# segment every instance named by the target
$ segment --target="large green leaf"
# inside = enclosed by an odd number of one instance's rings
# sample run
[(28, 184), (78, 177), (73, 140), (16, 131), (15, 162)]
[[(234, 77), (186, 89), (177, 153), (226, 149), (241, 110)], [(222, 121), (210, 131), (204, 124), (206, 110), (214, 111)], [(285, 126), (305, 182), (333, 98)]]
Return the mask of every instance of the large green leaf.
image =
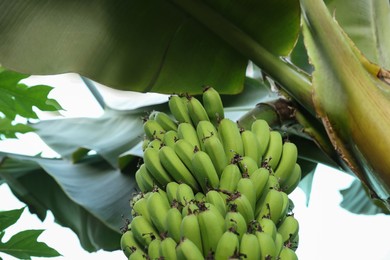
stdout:
[(19, 208), (21, 209), (17, 209), (6, 211), (0, 211), (0, 232), (4, 231), (5, 229), (14, 224), (15, 224), (20, 217), (24, 210), (24, 208)]
[[(149, 91), (166, 93), (179, 92), (192, 92), (200, 93), (204, 84), (212, 85), (222, 93), (238, 93), (242, 89), (248, 57), (244, 57), (241, 53), (242, 46), (231, 46), (212, 32), (212, 27), (217, 27), (220, 17), (234, 29), (227, 30), (221, 27), (223, 33), (235, 36), (237, 30), (253, 39), (274, 55), (287, 55), (295, 43), (299, 28), (299, 1), (253, 1), (240, 2), (232, 1), (178, 1), (160, 0), (156, 1), (124, 0), (112, 2), (107, 0), (89, 1), (67, 1), (57, 0), (48, 2), (36, 1), (0, 1), (0, 8), (5, 11), (0, 14), (0, 60), (6, 68), (31, 74), (53, 74), (74, 71), (111, 87), (144, 92)], [(211, 10), (211, 20), (201, 19)], [(194, 17), (192, 11), (199, 12)]]
[(78, 236), (83, 247), (89, 251), (95, 251), (99, 249), (112, 250), (118, 249), (120, 236), (120, 229), (124, 223), (124, 218), (130, 218), (130, 210), (129, 201), (136, 188), (133, 174), (124, 174), (113, 168), (104, 160), (98, 156), (87, 158), (77, 164), (73, 164), (68, 160), (48, 159), (12, 155), (8, 154), (0, 166), (0, 175), (7, 183), (17, 197), (28, 205), (30, 210), (35, 213), (43, 220), (47, 210), (51, 210), (57, 222), (64, 226), (70, 227)]

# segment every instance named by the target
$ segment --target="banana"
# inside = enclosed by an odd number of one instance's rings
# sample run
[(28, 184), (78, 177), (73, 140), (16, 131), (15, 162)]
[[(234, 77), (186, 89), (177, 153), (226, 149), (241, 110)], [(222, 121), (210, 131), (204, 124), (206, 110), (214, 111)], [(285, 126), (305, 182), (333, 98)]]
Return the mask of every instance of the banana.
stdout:
[(148, 255), (150, 259), (158, 259), (160, 256), (160, 251), (161, 239), (157, 239), (157, 238), (153, 240), (152, 240), (149, 245), (148, 248)]
[(220, 177), (223, 171), (228, 164), (227, 159), (223, 145), (219, 138), (217, 136), (213, 135), (203, 140), (203, 146), (204, 150), (210, 157), (213, 163), (219, 177)]
[(279, 163), (274, 172), (274, 174), (279, 180), (281, 186), (285, 186), (284, 185), (286, 181), (291, 175), (294, 169), (298, 156), (298, 152), (297, 148), (295, 144), (290, 142), (284, 142), (283, 146), (282, 153)]
[(144, 137), (142, 141), (141, 148), (142, 146), (142, 151), (144, 151), (148, 146), (150, 141), (145, 134)]
[(282, 240), (282, 235), (280, 233), (276, 233), (276, 236), (274, 242), (275, 240), (276, 251), (276, 255), (279, 256), (281, 251), (284, 246), (283, 239)]
[(234, 229), (233, 227), (232, 229), (225, 231), (219, 240), (215, 251), (214, 258), (216, 260), (224, 260), (229, 259), (233, 257), (237, 257), (237, 253), (239, 252), (239, 238)]
[(252, 180), (254, 187), (255, 192), (256, 190), (256, 201), (258, 201), (262, 195), (268, 181), (269, 175), (270, 175), (268, 170), (265, 168), (259, 168), (253, 172), (250, 176), (249, 178)]
[(295, 251), (287, 247), (283, 247), (280, 252), (279, 257), (280, 260), (298, 260), (298, 256), (296, 255)]
[(281, 192), (274, 189), (270, 189), (265, 198), (265, 199), (260, 207), (261, 208), (259, 213), (257, 217), (256, 218), (259, 222), (261, 218), (268, 217), (276, 224), (278, 223), (281, 217), (282, 212), (283, 208), (283, 196)]
[(179, 139), (174, 145), (174, 149), (176, 153), (191, 173), (192, 171), (193, 173), (192, 164), (192, 158), (194, 154), (194, 148), (187, 140), (183, 139)]
[(157, 150), (159, 150), (163, 145), (163, 144), (162, 140), (158, 139), (154, 139), (150, 141), (148, 145), (148, 147), (153, 148)]
[(274, 175), (270, 174), (266, 185), (264, 189), (260, 198), (260, 199), (257, 200), (255, 213), (256, 217), (259, 213), (261, 209), (261, 205), (263, 204), (266, 197), (269, 191), (273, 189), (278, 190), (280, 190), (279, 182), (277, 178)]
[(243, 155), (244, 151), (243, 145), (241, 137), (240, 130), (237, 124), (233, 121), (227, 118), (223, 118), (220, 122), (218, 126), (218, 132), (221, 140), (224, 147), (225, 153), (227, 157), (228, 163), (230, 163), (232, 159), (237, 155), (235, 154), (242, 155)]
[(256, 161), (250, 157), (246, 156), (240, 156), (237, 160), (239, 166), (242, 173), (250, 176), (254, 171), (258, 169), (258, 165)]
[(254, 185), (251, 179), (243, 177), (243, 178), (240, 179), (237, 184), (237, 191), (246, 196), (248, 199), (252, 208), (253, 212), (254, 212), (256, 205), (256, 193)]
[(221, 175), (220, 178), (220, 182), (219, 189), (222, 190), (230, 192), (234, 192), (236, 190), (238, 181), (242, 178), (240, 170), (237, 164), (228, 164), (223, 170)]
[(241, 239), (240, 244), (240, 255), (243, 259), (250, 260), (258, 260), (260, 255), (260, 246), (257, 238), (255, 234), (250, 233), (246, 232), (248, 233), (244, 233)]
[(224, 232), (224, 220), (221, 224), (221, 218), (223, 218), (220, 214), (218, 210), (214, 210), (210, 208), (206, 208), (200, 207), (201, 211), (199, 211), (198, 215), (198, 220), (200, 229), (202, 245), (203, 249), (203, 255), (206, 256), (215, 252), (219, 241)]
[(147, 247), (154, 238), (159, 238), (159, 236), (158, 232), (152, 224), (143, 216), (137, 216), (132, 219), (132, 220), (130, 224), (130, 228), (133, 233), (136, 240), (141, 246), (142, 247)]
[(191, 201), (185, 205), (182, 209), (182, 215), (183, 219), (186, 215), (190, 214), (194, 214), (198, 212), (199, 208), (196, 202), (192, 201)]
[(145, 134), (150, 140), (157, 139), (162, 140), (165, 132), (164, 128), (157, 122), (154, 120), (150, 120), (149, 118), (143, 125), (143, 129), (145, 133)]
[(236, 205), (232, 203), (230, 209), (225, 216), (225, 230), (229, 230), (230, 228), (234, 228), (239, 237), (239, 239), (241, 239), (243, 234), (247, 232), (247, 224), (248, 224), (245, 219), (241, 213), (237, 212)]
[(224, 199), (218, 191), (214, 190), (211, 190), (206, 193), (206, 202), (208, 202), (214, 205), (219, 211), (222, 216), (224, 216), (226, 215), (227, 207), (225, 199)]
[(198, 139), (200, 142), (201, 148), (203, 148), (202, 141), (211, 136), (215, 136), (218, 137), (218, 132), (214, 125), (209, 121), (203, 120), (204, 121), (199, 121), (199, 122), (196, 126), (196, 128)]
[(263, 163), (267, 164), (274, 172), (280, 160), (282, 154), (283, 148), (283, 142), (282, 135), (277, 131), (271, 131), (270, 134), (270, 138), (268, 147), (263, 157)]
[(191, 173), (176, 153), (174, 149), (168, 146), (163, 146), (159, 151), (159, 159), (163, 167), (166, 171), (168, 173), (172, 176), (174, 180), (180, 183), (186, 183), (196, 192), (200, 190), (198, 183)]
[(181, 235), (180, 232), (180, 228), (182, 221), (182, 214), (180, 210), (176, 207), (171, 207), (168, 211), (166, 216), (165, 223), (167, 230), (167, 232), (168, 236), (175, 240), (178, 243), (180, 240)]
[(154, 120), (158, 123), (159, 123), (161, 127), (165, 130), (165, 132), (172, 130), (172, 131), (176, 131), (177, 129), (177, 125), (175, 121), (167, 114), (163, 112), (159, 111), (158, 110), (155, 114)]
[(134, 217), (139, 215), (144, 216), (150, 223), (151, 221), (150, 215), (147, 208), (147, 198), (143, 197), (135, 202), (132, 207), (132, 216)]
[(176, 247), (177, 243), (174, 239), (170, 237), (166, 237), (161, 241), (159, 253), (160, 255), (163, 259), (176, 260), (177, 258)]
[(218, 125), (218, 122), (224, 118), (224, 109), (222, 101), (219, 93), (212, 87), (206, 87), (203, 91), (202, 97), (203, 105), (207, 113), (210, 120), (214, 125)]
[(260, 259), (263, 260), (272, 259), (276, 259), (276, 247), (275, 242), (270, 234), (263, 232), (256, 231), (255, 234), (258, 240), (260, 249)]
[(170, 206), (162, 195), (158, 192), (153, 192), (149, 197), (147, 200), (147, 208), (151, 219), (153, 224), (156, 228), (160, 234), (167, 231), (166, 224), (166, 218), (168, 211), (170, 208)]
[(176, 195), (177, 199), (181, 204), (181, 205), (185, 205), (191, 201), (195, 199), (193, 188), (185, 183), (180, 183), (177, 189), (177, 191)]
[(267, 218), (262, 218), (258, 220), (258, 221), (260, 225), (261, 232), (263, 232), (269, 234), (272, 238), (274, 240), (276, 239), (277, 229), (275, 224), (271, 219)]
[(142, 251), (144, 253), (141, 246), (136, 240), (132, 231), (131, 230), (127, 230), (126, 232), (122, 234), (120, 241), (121, 250), (123, 251), (126, 256), (127, 257), (128, 257), (136, 250)]
[(261, 148), (256, 135), (255, 134), (255, 133), (250, 130), (245, 130), (241, 132), (241, 136), (244, 150), (243, 156), (246, 156), (252, 158), (257, 164), (257, 166), (261, 166), (262, 159)]
[(239, 192), (234, 192), (228, 199), (228, 204), (236, 204), (237, 206), (237, 210), (244, 218), (247, 224), (248, 223), (249, 224), (253, 219), (254, 221), (254, 212), (251, 204), (247, 197)]
[(162, 142), (165, 146), (169, 146), (169, 147), (173, 148), (173, 147), (175, 143), (179, 138), (177, 132), (173, 130), (170, 130), (166, 132), (163, 137)]
[(180, 242), (176, 248), (177, 258), (179, 260), (195, 260), (204, 259), (202, 252), (191, 240), (187, 238), (183, 238)]
[(207, 192), (208, 188), (214, 188), (214, 189), (219, 187), (219, 178), (217, 173), (214, 167), (213, 163), (211, 159), (207, 153), (203, 151), (196, 151), (192, 158), (192, 166), (194, 173), (195, 177), (202, 188), (203, 192)]
[(283, 200), (283, 204), (282, 209), (280, 214), (281, 216), (277, 225), (279, 225), (281, 221), (283, 221), (289, 213), (290, 205), (290, 201), (287, 194), (285, 192), (281, 191), (279, 192), (281, 193)]
[(169, 202), (169, 203), (171, 206), (174, 202), (178, 200), (176, 196), (178, 185), (179, 187), (179, 183), (175, 182), (171, 182), (166, 185), (166, 192)]
[(180, 235), (183, 239), (183, 237), (187, 238), (192, 241), (201, 252), (203, 252), (203, 248), (201, 232), (199, 220), (197, 215), (193, 213), (191, 213), (183, 217), (180, 228)]
[(200, 121), (210, 121), (210, 120), (205, 109), (200, 101), (196, 98), (192, 96), (189, 96), (188, 99), (187, 106), (189, 114), (191, 118), (191, 120), (194, 126), (197, 126)]
[(276, 231), (282, 235), (283, 243), (285, 244), (290, 241), (291, 242), (295, 239), (299, 231), (299, 223), (297, 219), (292, 215), (288, 215), (281, 223)]
[(205, 194), (201, 192), (197, 192), (195, 195), (195, 200), (199, 202), (203, 202), (201, 201), (205, 202), (206, 198)]
[(179, 138), (180, 139), (184, 139), (188, 141), (192, 146), (192, 150), (196, 149), (200, 149), (200, 144), (196, 130), (196, 129), (192, 124), (188, 123), (180, 123), (178, 127), (177, 133)]
[(169, 99), (168, 103), (170, 111), (178, 122), (181, 123), (192, 123), (191, 120), (190, 116), (188, 111), (187, 104), (182, 98), (176, 95), (173, 95), (169, 97)]
[(143, 159), (147, 169), (154, 178), (158, 183), (160, 188), (164, 188), (168, 183), (173, 181), (173, 179), (163, 167), (159, 158), (159, 151), (156, 150), (152, 148), (147, 148), (144, 152), (144, 154)]
[(145, 257), (147, 257), (145, 253), (139, 250), (135, 250), (129, 257), (128, 260), (143, 260), (148, 259)]
[(295, 190), (299, 183), (300, 182), (302, 173), (300, 165), (296, 163), (293, 170), (288, 179), (287, 178), (282, 186), (281, 184), (281, 191), (282, 189), (285, 193), (289, 194), (293, 191)]
[(260, 119), (258, 119), (253, 122), (251, 126), (251, 130), (256, 136), (258, 140), (258, 143), (260, 147), (260, 154), (262, 157), (265, 153), (268, 147), (270, 138), (270, 128), (266, 120)]
[(153, 190), (153, 189), (157, 182), (150, 173), (147, 169), (145, 164), (142, 164), (135, 174), (135, 179), (138, 186), (141, 190), (141, 191), (145, 193)]

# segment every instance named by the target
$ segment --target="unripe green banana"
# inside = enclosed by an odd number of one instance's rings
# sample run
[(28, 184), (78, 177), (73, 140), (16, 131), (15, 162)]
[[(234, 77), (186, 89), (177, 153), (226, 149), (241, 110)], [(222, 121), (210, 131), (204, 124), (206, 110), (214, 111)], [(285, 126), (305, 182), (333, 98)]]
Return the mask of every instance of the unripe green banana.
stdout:
[(256, 205), (255, 216), (259, 216), (258, 215), (261, 209), (265, 199), (269, 191), (273, 189), (278, 190), (280, 190), (280, 188), (278, 180), (273, 174), (270, 174), (266, 185), (264, 189), (260, 198), (259, 200), (258, 198)]
[(206, 193), (206, 202), (208, 202), (214, 205), (219, 211), (222, 216), (225, 216), (226, 214), (227, 208), (226, 201), (217, 190), (211, 190)]
[(279, 225), (281, 221), (283, 221), (288, 214), (289, 214), (290, 204), (290, 200), (285, 192), (281, 191), (279, 192), (281, 193), (283, 200), (283, 204), (281, 212), (281, 216), (279, 220), (279, 223), (276, 224)]
[(251, 204), (247, 197), (239, 192), (236, 192), (230, 196), (228, 200), (229, 200), (228, 204), (236, 204), (237, 206), (237, 210), (244, 218), (247, 224), (248, 223), (249, 224), (253, 219), (254, 221), (254, 212)]
[(254, 187), (255, 192), (256, 190), (256, 201), (258, 201), (263, 193), (265, 188), (268, 181), (269, 175), (270, 175), (269, 171), (265, 168), (259, 168), (253, 172), (250, 176), (251, 181), (252, 180)]
[(160, 188), (164, 188), (168, 183), (173, 181), (173, 179), (163, 167), (159, 158), (159, 151), (156, 150), (152, 148), (147, 148), (144, 152), (144, 154), (143, 159), (147, 169), (154, 178), (158, 183)]
[(200, 192), (197, 192), (195, 195), (195, 200), (198, 202), (204, 202), (206, 201), (206, 197), (204, 193)]
[(238, 234), (239, 238), (240, 240), (242, 236), (242, 235), (247, 232), (247, 224), (248, 224), (245, 219), (241, 213), (237, 212), (236, 205), (234, 205), (233, 209), (230, 209), (225, 216), (225, 230), (229, 230), (230, 228), (234, 228)]
[(206, 111), (210, 120), (214, 125), (218, 125), (218, 122), (224, 118), (224, 109), (222, 101), (219, 93), (212, 87), (206, 87), (203, 92), (202, 97), (203, 104)]
[(279, 257), (280, 260), (298, 260), (298, 256), (296, 255), (295, 251), (287, 247), (283, 247), (280, 252)]
[(192, 165), (192, 158), (194, 154), (194, 146), (186, 140), (184, 139), (180, 139), (175, 143), (174, 148), (174, 149), (176, 153), (181, 160), (185, 165), (190, 172), (193, 172)]
[(197, 247), (201, 252), (203, 252), (203, 248), (201, 232), (199, 221), (197, 215), (193, 213), (191, 213), (183, 217), (180, 228), (180, 236), (183, 237), (190, 239)]
[(144, 216), (147, 220), (151, 222), (150, 214), (149, 213), (147, 207), (147, 198), (143, 197), (135, 202), (132, 207), (132, 216), (134, 217), (139, 215)]
[(153, 190), (154, 186), (158, 183), (157, 182), (147, 169), (145, 164), (142, 164), (135, 174), (135, 179), (138, 186), (143, 193), (145, 193)]
[(256, 193), (254, 185), (251, 179), (247, 178), (244, 177), (239, 180), (237, 184), (237, 191), (246, 196), (252, 207), (253, 212), (255, 211), (256, 203)]
[(144, 137), (142, 141), (141, 148), (142, 146), (142, 151), (144, 151), (148, 146), (150, 141), (145, 134)]
[(138, 169), (135, 174), (135, 180), (138, 187), (140, 191), (144, 193), (148, 192), (148, 190), (145, 184), (145, 181), (144, 181), (142, 176), (141, 173), (140, 169)]
[(258, 220), (259, 223), (261, 228), (261, 232), (263, 232), (269, 234), (272, 238), (274, 240), (276, 239), (277, 229), (275, 224), (271, 219), (267, 218), (262, 218)]
[(157, 239), (152, 240), (148, 247), (148, 255), (150, 259), (156, 259), (160, 258), (160, 249), (161, 239)]
[(187, 105), (190, 117), (191, 117), (191, 120), (194, 126), (198, 125), (199, 122), (204, 120), (206, 121), (210, 121), (210, 120), (205, 109), (200, 101), (196, 98), (192, 96), (189, 96), (188, 99)]
[(154, 139), (150, 141), (147, 148), (152, 148), (158, 151), (163, 145), (163, 144), (162, 140), (158, 139)]
[(184, 183), (180, 183), (176, 194), (177, 200), (183, 205), (185, 205), (191, 201), (195, 199), (194, 192), (193, 190), (188, 184)]
[(170, 237), (166, 237), (161, 241), (160, 248), (160, 255), (163, 259), (176, 260), (177, 258), (176, 247), (177, 243), (174, 239)]
[(281, 185), (281, 189), (286, 193), (289, 194), (293, 191), (295, 190), (299, 183), (300, 182), (302, 173), (300, 165), (296, 163), (292, 172), (288, 179), (286, 180), (285, 181), (283, 185)]
[(234, 192), (237, 188), (237, 184), (238, 182), (242, 177), (240, 170), (237, 164), (229, 164), (224, 168), (220, 177), (220, 184), (219, 189), (222, 190), (230, 192)]
[(256, 134), (250, 130), (245, 130), (241, 132), (241, 136), (243, 144), (244, 152), (243, 156), (249, 157), (253, 159), (257, 164), (258, 167), (261, 166), (262, 159), (261, 148), (257, 138)]
[(250, 176), (254, 171), (258, 169), (258, 165), (256, 161), (250, 157), (246, 156), (243, 156), (238, 159), (238, 164), (240, 169), (243, 174), (246, 174)]
[(285, 244), (289, 241), (293, 241), (297, 235), (299, 231), (299, 223), (297, 219), (292, 215), (288, 215), (279, 226), (277, 230), (282, 236), (283, 242)]
[(147, 259), (147, 257), (145, 253), (139, 250), (135, 250), (129, 257), (128, 260), (143, 260)]
[(198, 183), (192, 174), (181, 160), (174, 150), (174, 149), (168, 146), (165, 146), (160, 149), (159, 154), (159, 159), (162, 165), (166, 171), (168, 173), (172, 176), (174, 180), (180, 183), (186, 183), (196, 192), (200, 190)]
[(224, 148), (227, 159), (229, 164), (233, 158), (238, 154), (239, 155), (243, 155), (244, 151), (243, 145), (241, 137), (240, 130), (237, 124), (233, 121), (227, 118), (225, 118), (220, 121), (218, 128), (218, 132)]
[(214, 167), (213, 163), (211, 159), (207, 153), (203, 151), (198, 151), (193, 155), (192, 162), (192, 166), (194, 173), (195, 177), (202, 188), (203, 192), (207, 192), (208, 188), (214, 188), (214, 189), (219, 187), (219, 178), (217, 173)]
[(268, 147), (264, 156), (263, 157), (263, 163), (266, 163), (274, 172), (280, 160), (282, 154), (283, 148), (283, 142), (282, 135), (277, 131), (271, 131), (270, 134), (270, 138)]
[(255, 234), (249, 233), (244, 233), (241, 239), (240, 244), (240, 255), (243, 259), (250, 260), (258, 260), (260, 255), (260, 248), (258, 240)]
[(126, 232), (122, 234), (120, 241), (120, 245), (122, 250), (126, 256), (127, 257), (129, 257), (135, 250), (139, 250), (143, 252), (144, 253), (141, 246), (136, 240), (132, 231), (131, 230), (127, 230)]
[(294, 169), (298, 156), (298, 152), (297, 148), (295, 144), (290, 142), (284, 142), (282, 152), (282, 154), (278, 165), (274, 172), (274, 174), (279, 180), (281, 186), (283, 187), (291, 175)]
[(202, 252), (191, 240), (187, 238), (183, 238), (180, 242), (176, 248), (177, 258), (179, 260), (195, 260), (204, 259)]
[(267, 122), (268, 121), (266, 121), (262, 119), (258, 119), (254, 121), (251, 126), (251, 130), (256, 136), (257, 137), (260, 148), (261, 153), (262, 157), (265, 153), (268, 147), (270, 138), (270, 128)]
[(284, 246), (283, 239), (281, 234), (277, 232), (276, 235), (276, 237), (274, 241), (275, 241), (276, 251), (277, 256), (279, 256), (281, 251)]
[(137, 216), (132, 219), (132, 220), (130, 224), (130, 228), (133, 233), (136, 240), (141, 246), (142, 247), (147, 247), (154, 238), (159, 238), (159, 236), (158, 232), (152, 224), (143, 216)]
[(172, 238), (177, 242), (179, 242), (181, 237), (180, 232), (180, 228), (182, 221), (182, 214), (180, 210), (176, 207), (171, 207), (168, 211), (166, 216), (166, 220), (165, 226), (166, 224), (167, 232), (168, 236)]
[(153, 192), (149, 197), (147, 200), (147, 206), (149, 214), (153, 224), (156, 228), (160, 234), (167, 231), (166, 224), (166, 218), (168, 211), (170, 208), (170, 206), (159, 192)]
[(177, 131), (179, 139), (184, 139), (189, 142), (192, 146), (193, 151), (196, 147), (199, 149), (200, 149), (200, 143), (197, 134), (196, 129), (192, 124), (188, 123), (180, 123)]
[(259, 221), (264, 217), (268, 217), (276, 224), (280, 221), (281, 215), (283, 208), (283, 196), (280, 191), (278, 191), (274, 189), (270, 189), (265, 198), (265, 199), (260, 207), (261, 208), (259, 213), (256, 219)]
[(225, 231), (219, 240), (215, 251), (214, 258), (216, 260), (224, 260), (229, 259), (236, 256), (239, 251), (239, 238), (234, 229), (229, 230)]
[(205, 152), (209, 155), (212, 161), (217, 172), (218, 176), (221, 176), (222, 172), (227, 165), (227, 159), (222, 142), (220, 140), (217, 136), (213, 135), (203, 140), (203, 148)]
[(204, 121), (199, 121), (199, 122), (196, 126), (196, 128), (198, 139), (200, 143), (200, 147), (202, 148), (203, 151), (203, 141), (207, 138), (214, 136), (218, 137), (218, 132), (214, 125), (209, 121), (203, 120)]
[(190, 116), (188, 111), (187, 104), (182, 98), (176, 95), (172, 95), (174, 96), (170, 96), (168, 103), (170, 110), (170, 111), (178, 122), (181, 123), (185, 122), (188, 123), (192, 123), (191, 120)]
[(167, 114), (163, 112), (159, 111), (157, 111), (155, 115), (154, 120), (160, 124), (160, 125), (165, 131), (166, 132), (171, 130), (176, 131), (177, 129), (177, 125), (175, 121)]
[(143, 128), (146, 136), (151, 140), (156, 139), (162, 140), (164, 135), (166, 131), (164, 129), (159, 123), (154, 120), (150, 120), (150, 119), (143, 124)]
[(270, 235), (264, 232), (258, 232), (258, 230), (255, 234), (259, 242), (260, 250), (260, 259), (263, 260), (272, 259), (276, 259), (277, 255), (276, 254), (276, 247), (275, 242)]
[(177, 132), (173, 130), (168, 130), (164, 135), (162, 142), (165, 146), (169, 146), (169, 147), (173, 148), (173, 147), (175, 143), (179, 138)]
[(219, 241), (224, 232), (224, 220), (221, 226), (221, 218), (223, 218), (220, 214), (218, 210), (214, 210), (210, 209), (201, 210), (198, 214), (198, 219), (200, 230), (203, 249), (203, 255), (206, 256), (215, 251), (217, 247)]
[(166, 185), (166, 192), (170, 206), (171, 205), (175, 202), (173, 201), (178, 201), (177, 196), (176, 198), (177, 190), (179, 183), (175, 182), (171, 182)]

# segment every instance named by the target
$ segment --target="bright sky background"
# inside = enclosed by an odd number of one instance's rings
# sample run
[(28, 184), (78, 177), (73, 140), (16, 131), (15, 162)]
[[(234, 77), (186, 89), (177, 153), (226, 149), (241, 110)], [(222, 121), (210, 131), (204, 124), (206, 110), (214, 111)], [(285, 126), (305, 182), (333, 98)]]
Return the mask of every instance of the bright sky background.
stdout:
[[(306, 207), (305, 196), (301, 189), (296, 189), (290, 196), (295, 205), (295, 215), (300, 224), (300, 243), (297, 253), (300, 260), (365, 260), (369, 259), (382, 260), (390, 260), (390, 249), (387, 238), (390, 228), (390, 217), (382, 215), (372, 216), (355, 215), (339, 207), (341, 200), (340, 189), (346, 188), (351, 184), (353, 177), (325, 166), (320, 165), (315, 175), (310, 203)], [(50, 259), (57, 260), (71, 260), (75, 259), (92, 260), (99, 260), (108, 259), (113, 260), (127, 259), (121, 251), (112, 252), (101, 251), (94, 253), (88, 253), (82, 249), (76, 236), (70, 229), (62, 227), (54, 223), (53, 215), (49, 213), (43, 224), (35, 215), (31, 215), (26, 208), (19, 222), (7, 230), (4, 240), (21, 230), (30, 229), (45, 229), (40, 239), (60, 252), (63, 256)], [(78, 76), (73, 74), (48, 77), (34, 77), (27, 82), (34, 84), (46, 84), (56, 87), (52, 92), (51, 97), (56, 99), (67, 111), (62, 113), (67, 117), (82, 116), (99, 116), (102, 111)], [(51, 156), (56, 154), (48, 148), (34, 135), (30, 134), (21, 136), (20, 141), (14, 141), (0, 142), (0, 150), (14, 152), (23, 150), (25, 154), (35, 154), (45, 148), (45, 156)], [(7, 185), (0, 185), (0, 210), (9, 210), (25, 206), (13, 196)], [(129, 107), (129, 103), (123, 92), (119, 92), (100, 86), (100, 90), (112, 106), (123, 108)], [(159, 95), (148, 95), (147, 102), (152, 103), (166, 97)], [(139, 95), (145, 100), (144, 94), (137, 94), (136, 99), (130, 105), (135, 107), (141, 105), (135, 101), (140, 100)], [(6, 260), (16, 259), (0, 253), (0, 257)], [(46, 114), (41, 114), (42, 119), (50, 117)]]

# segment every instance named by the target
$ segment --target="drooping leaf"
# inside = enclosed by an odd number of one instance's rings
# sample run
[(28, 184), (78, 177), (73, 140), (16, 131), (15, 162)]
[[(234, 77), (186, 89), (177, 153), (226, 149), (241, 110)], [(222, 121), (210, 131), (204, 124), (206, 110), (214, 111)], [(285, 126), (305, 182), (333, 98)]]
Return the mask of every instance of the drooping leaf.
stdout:
[(342, 202), (341, 200), (340, 206), (345, 209), (352, 213), (357, 214), (370, 215), (374, 215), (382, 213), (386, 214), (390, 214), (389, 210), (385, 208), (380, 204), (375, 202), (369, 195), (368, 191), (363, 186), (361, 182), (357, 179), (355, 179), (348, 188), (340, 191), (340, 192), (343, 197)]
[(17, 222), (24, 210), (24, 208), (19, 208), (21, 209), (17, 209), (6, 211), (0, 211), (0, 232), (4, 231), (5, 229), (14, 224)]
[(306, 205), (309, 205), (312, 187), (315, 171), (317, 167), (317, 163), (312, 162), (300, 159), (298, 159), (298, 162), (301, 167), (302, 171), (302, 177), (299, 186), (304, 192), (306, 196)]
[[(0, 59), (7, 68), (31, 74), (53, 74), (70, 71), (79, 73), (111, 87), (144, 92), (149, 91), (166, 93), (177, 92), (185, 92), (200, 93), (204, 84), (212, 85), (222, 93), (237, 93), (242, 90), (247, 62), (251, 57), (244, 57), (240, 52), (240, 46), (232, 47), (208, 29), (217, 25), (211, 21), (206, 25), (199, 22), (206, 13), (204, 8), (213, 10), (214, 16), (223, 17), (236, 30), (224, 32), (233, 36), (237, 29), (254, 39), (275, 55), (287, 55), (293, 46), (299, 30), (299, 1), (249, 1), (245, 3), (230, 1), (170, 1), (166, 0), (152, 1), (124, 0), (113, 2), (108, 0), (90, 1), (63, 1), (58, 0), (46, 2), (2, 2), (0, 6), (4, 11), (0, 16)], [(193, 18), (191, 11), (196, 10), (200, 17)], [(199, 8), (184, 8), (188, 3)]]
[(45, 243), (37, 241), (38, 238), (44, 230), (24, 230), (14, 235), (5, 243), (1, 241), (3, 239), (4, 233), (0, 233), (0, 251), (7, 254), (11, 255), (19, 259), (31, 259), (31, 256), (42, 257), (56, 257), (60, 255), (56, 250), (50, 247)]

